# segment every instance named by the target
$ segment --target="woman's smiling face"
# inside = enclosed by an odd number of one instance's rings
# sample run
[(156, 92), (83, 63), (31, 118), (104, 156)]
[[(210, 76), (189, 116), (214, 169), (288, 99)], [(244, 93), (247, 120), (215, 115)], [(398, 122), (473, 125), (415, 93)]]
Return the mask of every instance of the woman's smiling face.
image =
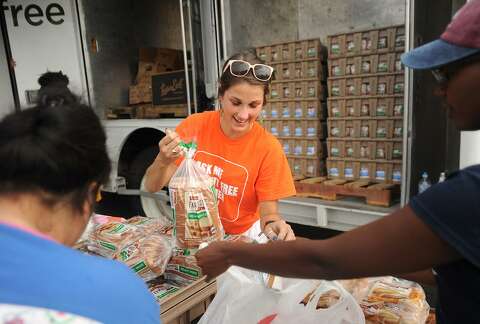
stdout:
[(264, 88), (260, 85), (252, 85), (246, 82), (240, 82), (228, 88), (220, 98), (222, 112), (221, 113), (221, 127), (226, 136), (230, 138), (238, 138), (248, 133), (259, 115), (263, 107), (264, 97)]

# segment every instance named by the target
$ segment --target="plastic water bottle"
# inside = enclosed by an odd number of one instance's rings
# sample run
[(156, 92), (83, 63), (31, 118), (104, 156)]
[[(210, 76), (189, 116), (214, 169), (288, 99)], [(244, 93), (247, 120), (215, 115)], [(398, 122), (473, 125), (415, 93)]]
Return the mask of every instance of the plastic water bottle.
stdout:
[(446, 176), (445, 172), (441, 172), (440, 177), (439, 175), (438, 183), (440, 183), (446, 180)]
[(422, 178), (419, 183), (418, 186), (418, 193), (420, 194), (427, 190), (431, 185), (431, 184), (428, 178), (428, 174), (427, 172), (423, 172), (422, 174)]

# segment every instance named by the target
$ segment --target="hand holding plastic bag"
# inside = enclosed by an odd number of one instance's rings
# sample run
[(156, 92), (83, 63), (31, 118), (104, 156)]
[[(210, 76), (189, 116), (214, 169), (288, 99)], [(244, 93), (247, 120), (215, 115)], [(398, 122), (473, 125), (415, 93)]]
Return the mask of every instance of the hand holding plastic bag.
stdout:
[(352, 296), (340, 285), (335, 282), (325, 281), (282, 278), (281, 290), (267, 288), (261, 273), (233, 266), (217, 279), (218, 290), (217, 294), (199, 323), (204, 324), (236, 323), (241, 324), (295, 323), (364, 324), (365, 320), (361, 309)]

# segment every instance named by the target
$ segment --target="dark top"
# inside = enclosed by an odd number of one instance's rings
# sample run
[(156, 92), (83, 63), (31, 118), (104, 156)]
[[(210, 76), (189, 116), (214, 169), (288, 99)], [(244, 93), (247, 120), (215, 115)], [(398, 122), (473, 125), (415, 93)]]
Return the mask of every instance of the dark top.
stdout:
[(480, 165), (476, 165), (457, 172), (448, 177), (446, 181), (433, 186), (420, 195), (411, 199), (410, 205), (416, 215), (424, 221), (434, 232), (451, 246), (462, 256), (461, 260), (434, 267), (438, 287), (439, 303), (437, 307), (437, 324), (454, 323), (480, 323), (480, 174)]

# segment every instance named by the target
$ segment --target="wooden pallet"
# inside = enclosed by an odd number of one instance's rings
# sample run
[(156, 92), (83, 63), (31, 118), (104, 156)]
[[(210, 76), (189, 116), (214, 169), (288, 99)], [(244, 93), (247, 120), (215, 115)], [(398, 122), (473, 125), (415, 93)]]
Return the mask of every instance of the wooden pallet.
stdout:
[(179, 118), (187, 116), (187, 105), (181, 104), (182, 105), (162, 106), (150, 106), (144, 108), (144, 118)]
[(304, 197), (314, 197), (329, 200), (336, 200), (341, 199), (344, 197), (358, 197), (365, 198), (367, 204), (376, 206), (389, 207), (399, 197), (400, 191), (399, 185), (395, 184), (374, 183), (364, 180), (351, 181), (353, 180), (329, 180), (323, 176), (318, 178), (311, 178), (298, 181), (295, 181), (297, 196)]
[(186, 105), (160, 106), (154, 106), (150, 103), (146, 103), (148, 104), (143, 104), (127, 106), (117, 107), (110, 107), (106, 109), (106, 119), (146, 119), (169, 118), (181, 118), (187, 116)]
[(105, 113), (105, 117), (108, 119), (137, 119), (144, 118), (143, 114), (144, 108), (143, 110), (143, 105), (138, 105), (134, 106), (111, 107), (110, 107), (106, 109)]

